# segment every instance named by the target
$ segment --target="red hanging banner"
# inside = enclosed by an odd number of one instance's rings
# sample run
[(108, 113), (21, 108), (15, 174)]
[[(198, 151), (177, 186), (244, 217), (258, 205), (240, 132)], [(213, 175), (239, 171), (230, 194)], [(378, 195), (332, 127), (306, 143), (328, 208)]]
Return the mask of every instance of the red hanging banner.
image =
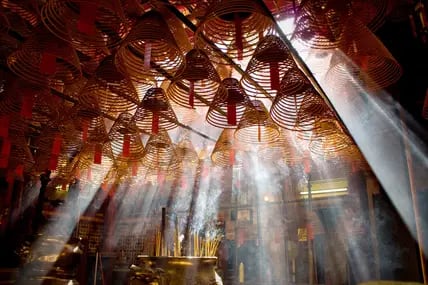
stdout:
[(238, 55), (238, 60), (242, 60), (243, 58), (243, 47), (242, 28), (242, 20), (239, 16), (239, 14), (235, 13), (234, 23), (235, 25), (235, 35), (236, 47)]
[(52, 147), (51, 154), (54, 155), (58, 156), (59, 155), (61, 150), (62, 138), (60, 134), (56, 134), (54, 139)]
[(125, 134), (123, 140), (123, 146), (122, 153), (123, 157), (129, 157), (130, 153), (130, 143), (131, 139), (129, 134)]
[(53, 171), (57, 169), (58, 161), (58, 155), (56, 155), (52, 154), (49, 161), (48, 169)]
[(195, 82), (191, 81), (189, 83), (189, 104), (191, 107), (192, 109), (194, 106), (194, 83)]
[(153, 134), (157, 134), (159, 130), (159, 115), (157, 111), (154, 111), (152, 114), (152, 132)]
[(31, 119), (32, 117), (32, 112), (34, 104), (34, 97), (31, 95), (24, 95), (22, 99), (21, 111), (20, 114), (23, 118), (27, 119)]
[(102, 146), (101, 144), (97, 144), (95, 145), (94, 156), (94, 164), (101, 164), (102, 162)]
[(271, 89), (274, 90), (279, 90), (280, 84), (279, 71), (279, 67), (278, 62), (270, 62), (270, 71)]
[(236, 111), (236, 104), (234, 103), (228, 103), (227, 106), (227, 123), (230, 125), (235, 125), (237, 124)]
[(77, 29), (81, 32), (88, 35), (94, 35), (96, 32), (96, 28), (95, 23), (98, 6), (98, 3), (84, 2), (80, 4), (80, 15), (79, 19), (77, 23)]
[(7, 138), (8, 136), (9, 127), (10, 121), (10, 117), (7, 115), (0, 117), (0, 137), (3, 138)]
[(45, 51), (42, 55), (39, 67), (40, 72), (43, 74), (48, 75), (52, 75), (56, 73), (56, 56), (50, 53), (46, 52)]

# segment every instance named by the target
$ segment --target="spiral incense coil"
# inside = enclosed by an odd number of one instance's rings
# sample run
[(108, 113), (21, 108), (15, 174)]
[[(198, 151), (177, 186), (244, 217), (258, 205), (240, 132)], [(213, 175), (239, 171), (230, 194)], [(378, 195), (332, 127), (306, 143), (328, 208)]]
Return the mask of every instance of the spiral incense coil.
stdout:
[[(14, 14), (30, 25), (30, 27), (35, 27), (39, 24), (40, 20), (39, 13), (37, 5), (34, 1), (24, 0), (9, 0), (5, 1), (0, 1), (0, 8), (5, 15), (9, 18), (10, 14)], [(10, 22), (13, 19), (9, 19)]]
[(241, 142), (250, 143), (262, 144), (269, 143), (273, 142), (279, 135), (279, 129), (277, 125), (272, 121), (266, 108), (262, 102), (258, 100), (253, 100), (249, 106), (246, 109), (241, 119), (235, 132), (235, 138)]
[(280, 135), (272, 142), (261, 146), (258, 152), (258, 156), (262, 160), (266, 162), (282, 162), (289, 165), (301, 162), (303, 159), (303, 154), (296, 146), (292, 138), (291, 132), (286, 130), (280, 129)]
[(220, 82), (220, 78), (216, 70), (203, 50), (197, 49), (192, 49), (185, 55), (185, 63), (177, 72), (167, 91), (167, 96), (176, 103), (184, 107), (191, 108), (195, 106), (206, 106), (210, 104), (214, 97)]
[(370, 29), (370, 30), (375, 31), (381, 27), (384, 23), (387, 15), (389, 11), (389, 0), (352, 0), (351, 2), (352, 16), (355, 17)]
[(293, 36), (303, 43), (303, 44), (316, 49), (333, 49), (338, 47), (344, 34), (344, 24), (351, 13), (350, 4), (350, 0), (342, 1), (320, 0), (308, 0), (302, 5), (297, 18), (296, 27)]
[(216, 127), (223, 128), (236, 128), (247, 106), (250, 106), (251, 103), (248, 96), (235, 78), (227, 78), (222, 81), (206, 115), (206, 119), (208, 123)]
[(113, 115), (124, 112), (131, 112), (136, 109), (139, 101), (138, 95), (131, 81), (125, 76), (117, 70), (114, 64), (113, 57), (109, 56), (101, 62), (94, 75), (87, 83), (79, 95), (79, 101), (84, 106), (92, 106), (97, 105), (101, 112)]
[(122, 73), (127, 74), (136, 82), (147, 83), (152, 83), (155, 81), (163, 81), (166, 77), (165, 72), (170, 75), (174, 74), (183, 62), (183, 55), (165, 21), (159, 12), (151, 11), (146, 13), (141, 17), (125, 39), (117, 52), (115, 60), (117, 67)]
[[(327, 107), (320, 97), (312, 87), (296, 94), (286, 94), (278, 93), (271, 106), (270, 113), (272, 120), (281, 127), (288, 130), (303, 131), (308, 131), (313, 130), (315, 119), (321, 116), (325, 113)], [(302, 112), (300, 111), (304, 109), (310, 111), (310, 113)]]
[(58, 84), (71, 84), (82, 76), (80, 66), (79, 59), (74, 49), (66, 42), (61, 41), (45, 31), (40, 30), (26, 40), (20, 49), (10, 55), (7, 60), (8, 67), (18, 76), (31, 83), (42, 86), (48, 86)]
[(177, 119), (173, 110), (170, 105), (163, 89), (161, 88), (150, 88), (145, 95), (139, 106), (136, 111), (133, 119), (138, 127), (147, 132), (155, 134), (159, 132), (160, 129), (170, 130), (177, 127)]
[(262, 41), (258, 45), (256, 50), (247, 67), (245, 74), (242, 78), (241, 83), (243, 87), (249, 96), (258, 98), (259, 97), (266, 97), (259, 89), (261, 87), (269, 93), (273, 97), (275, 96), (280, 87), (280, 83), (286, 72), (295, 66), (294, 62), (288, 49), (282, 40), (276, 36), (272, 35), (269, 35), (264, 37)]
[(139, 132), (135, 123), (132, 119), (132, 115), (129, 113), (121, 113), (116, 120), (109, 132), (109, 138), (115, 159), (134, 161), (140, 160), (144, 155), (144, 147), (141, 140)]
[(166, 130), (161, 129), (158, 134), (152, 134), (146, 144), (145, 149), (144, 157), (142, 161), (143, 165), (149, 168), (153, 169), (157, 169), (164, 170), (178, 168), (180, 162), (175, 149), (168, 134)]
[(230, 129), (224, 129), (217, 140), (213, 150), (211, 154), (211, 159), (213, 163), (217, 166), (224, 167), (228, 167), (232, 166), (237, 167), (241, 167), (243, 162), (243, 158), (242, 156), (243, 152), (243, 148), (238, 144), (234, 138), (234, 130)]
[(212, 61), (222, 64), (230, 64), (217, 52), (220, 50), (225, 53), (233, 60), (241, 60), (251, 56), (260, 40), (273, 29), (273, 24), (270, 18), (257, 1), (241, 0), (222, 0), (220, 1), (214, 1), (208, 9), (207, 13), (199, 26), (195, 36), (197, 47), (206, 51)]
[(348, 147), (353, 142), (350, 138), (342, 129), (339, 122), (337, 120), (328, 118), (330, 119), (321, 120), (318, 122), (319, 126), (314, 129), (309, 146), (311, 153), (322, 156), (330, 156)]
[(31, 151), (29, 147), (25, 138), (24, 132), (20, 130), (9, 130), (9, 138), (11, 142), (11, 148), (9, 157), (8, 168), (10, 169), (14, 169), (21, 165), (23, 166), (23, 172), (29, 172), (33, 166), (35, 162)]
[(104, 118), (100, 116), (91, 117), (81, 116), (78, 115), (75, 120), (76, 122), (76, 126), (81, 132), (81, 138), (83, 143), (92, 144), (105, 144), (109, 139), (105, 125)]
[(184, 163), (195, 164), (198, 162), (199, 158), (194, 146), (189, 137), (190, 136), (186, 136), (182, 139), (181, 139), (175, 147), (176, 152), (178, 160), (183, 162)]
[(183, 124), (191, 124), (199, 119), (201, 115), (201, 111), (197, 109), (193, 109), (181, 106), (172, 101), (170, 101), (171, 108), (173, 109), (175, 114), (176, 114), (177, 120)]
[(398, 81), (402, 74), (402, 69), (400, 65), (382, 43), (370, 30), (360, 23), (354, 20), (349, 20), (349, 24), (346, 25), (346, 35), (342, 41), (340, 47), (344, 54), (343, 56), (337, 55), (332, 57), (330, 67), (326, 75), (326, 80), (328, 80), (333, 84), (340, 86), (350, 80), (350, 76), (359, 81), (361, 86), (369, 90), (377, 90), (382, 89)]
[(98, 0), (48, 0), (41, 10), (41, 16), (43, 23), (49, 31), (62, 40), (70, 42), (76, 49), (92, 49), (96, 48), (103, 49), (110, 48), (119, 45), (129, 32), (128, 20), (126, 19), (119, 0), (105, 0), (101, 2)]

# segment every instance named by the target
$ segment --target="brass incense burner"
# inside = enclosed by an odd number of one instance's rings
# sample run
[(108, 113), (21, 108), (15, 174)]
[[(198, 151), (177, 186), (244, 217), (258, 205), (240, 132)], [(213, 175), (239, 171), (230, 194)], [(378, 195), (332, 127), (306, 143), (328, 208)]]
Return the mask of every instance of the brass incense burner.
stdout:
[(133, 265), (131, 267), (131, 272), (130, 285), (137, 285), (154, 284), (165, 285), (221, 285), (223, 284), (220, 278), (215, 271), (217, 261), (217, 257), (179, 257), (157, 256), (139, 256), (139, 266)]

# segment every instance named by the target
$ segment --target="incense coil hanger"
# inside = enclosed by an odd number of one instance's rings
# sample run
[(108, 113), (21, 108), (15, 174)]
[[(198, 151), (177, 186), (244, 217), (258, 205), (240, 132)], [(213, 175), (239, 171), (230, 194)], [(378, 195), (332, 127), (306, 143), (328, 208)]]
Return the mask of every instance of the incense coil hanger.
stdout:
[(214, 97), (221, 80), (219, 75), (204, 51), (199, 49), (192, 49), (186, 54), (184, 63), (180, 69), (177, 72), (170, 85), (167, 90), (167, 96), (174, 102), (184, 107), (191, 108), (195, 106), (208, 106), (212, 101)]
[(134, 115), (133, 120), (138, 127), (145, 131), (149, 133), (157, 134), (160, 129), (170, 130), (177, 127), (177, 119), (173, 110), (170, 105), (163, 89), (161, 88), (150, 88), (145, 95), (136, 111)]
[(53, 85), (58, 85), (71, 84), (76, 81), (82, 76), (79, 59), (73, 47), (70, 46), (69, 43), (62, 41), (43, 29), (38, 29), (32, 36), (25, 41), (21, 48), (10, 55), (7, 60), (8, 67), (18, 76), (31, 83), (45, 87)]
[(139, 101), (138, 95), (130, 79), (118, 71), (114, 63), (114, 56), (107, 56), (100, 64), (92, 78), (87, 83), (79, 95), (79, 101), (83, 106), (99, 108), (100, 111), (114, 116), (123, 112), (131, 112), (135, 110)]
[(144, 147), (141, 141), (139, 130), (132, 119), (132, 115), (129, 113), (121, 113), (116, 120), (110, 130), (108, 134), (111, 145), (115, 159), (118, 160), (137, 161), (141, 159), (144, 155)]
[(48, 30), (61, 39), (69, 42), (76, 48), (84, 51), (98, 49), (107, 49), (119, 45), (123, 39), (129, 32), (129, 21), (125, 16), (121, 1), (117, 0), (48, 0), (43, 6), (41, 10), (42, 21)]
[(287, 47), (281, 39), (274, 35), (267, 35), (259, 43), (251, 59), (241, 80), (241, 84), (249, 96), (257, 98), (260, 97), (267, 97), (259, 90), (258, 85), (268, 92), (270, 96), (274, 97), (279, 89), (281, 80), (287, 71), (295, 66), (294, 61)]
[(115, 62), (119, 70), (123, 73), (129, 75), (132, 80), (141, 83), (153, 84), (153, 82), (160, 82), (169, 76), (175, 73), (184, 60), (183, 56), (166, 22), (160, 13), (153, 10), (142, 15), (123, 42), (116, 53)]
[(240, 85), (237, 79), (233, 78), (225, 78), (221, 83), (207, 113), (206, 118), (207, 122), (215, 127), (224, 128), (237, 128), (237, 124), (241, 118), (247, 106), (251, 104), (248, 96)]
[(166, 170), (179, 168), (180, 164), (175, 148), (166, 130), (160, 129), (157, 134), (152, 134), (146, 144), (145, 148), (144, 157), (142, 160), (142, 164), (151, 169)]
[(224, 64), (230, 64), (218, 53), (219, 49), (233, 60), (241, 60), (252, 55), (259, 41), (268, 33), (273, 29), (273, 24), (269, 16), (259, 4), (257, 1), (231, 0), (223, 0), (219, 1), (213, 1), (210, 5), (205, 16), (199, 25), (195, 35), (197, 47), (205, 50), (213, 62)]
[(246, 109), (241, 119), (235, 132), (235, 138), (241, 142), (261, 144), (273, 142), (279, 135), (279, 129), (277, 125), (273, 122), (266, 108), (262, 102), (258, 100), (253, 100), (249, 106)]

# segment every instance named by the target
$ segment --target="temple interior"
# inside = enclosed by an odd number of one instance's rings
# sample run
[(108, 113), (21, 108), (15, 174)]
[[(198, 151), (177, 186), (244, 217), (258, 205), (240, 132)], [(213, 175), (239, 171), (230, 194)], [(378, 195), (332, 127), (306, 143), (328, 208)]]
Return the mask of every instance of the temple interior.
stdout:
[(428, 285), (428, 123), (428, 0), (0, 0), (0, 284), (28, 285), (318, 285)]

